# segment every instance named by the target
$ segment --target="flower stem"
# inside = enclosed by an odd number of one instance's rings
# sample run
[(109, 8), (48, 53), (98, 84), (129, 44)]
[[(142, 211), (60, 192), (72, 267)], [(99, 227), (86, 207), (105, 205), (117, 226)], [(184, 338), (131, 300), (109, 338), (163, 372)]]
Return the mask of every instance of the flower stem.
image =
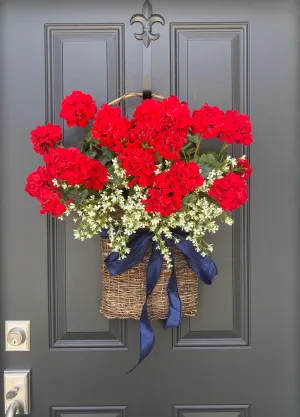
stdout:
[(196, 145), (195, 153), (194, 154), (194, 158), (195, 158), (199, 151), (201, 142), (201, 138), (199, 136), (199, 139)]
[(221, 149), (219, 153), (219, 157), (223, 151), (228, 147), (228, 144), (225, 142), (224, 142)]

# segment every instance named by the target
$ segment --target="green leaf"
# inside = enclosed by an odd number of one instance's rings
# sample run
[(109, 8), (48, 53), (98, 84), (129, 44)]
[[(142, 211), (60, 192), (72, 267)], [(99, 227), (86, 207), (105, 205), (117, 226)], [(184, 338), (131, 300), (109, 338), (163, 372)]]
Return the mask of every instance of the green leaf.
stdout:
[(199, 167), (200, 165), (201, 171), (201, 175), (205, 178), (207, 178), (208, 177), (210, 172), (211, 172), (213, 168), (212, 168), (208, 165), (204, 163), (198, 163)]
[(87, 198), (89, 194), (89, 190), (87, 189), (82, 190), (84, 191), (77, 190), (76, 193), (74, 200), (74, 204), (76, 205), (80, 204)]
[(159, 153), (157, 152), (155, 152), (155, 155), (158, 162), (161, 163), (163, 159)]
[(189, 156), (195, 153), (195, 148), (190, 148), (192, 149), (185, 150), (185, 154), (187, 154)]
[(102, 146), (101, 149), (101, 153), (98, 157), (97, 159), (104, 165), (111, 161), (114, 157), (115, 154), (109, 148), (105, 146)]
[(190, 193), (192, 194), (189, 194), (183, 198), (182, 203), (183, 207), (186, 207), (190, 205), (191, 204), (195, 203), (197, 201), (198, 197), (197, 195)]
[(214, 154), (212, 153), (205, 153), (200, 156), (196, 156), (194, 160), (200, 167), (201, 169), (201, 173), (204, 178), (207, 178), (210, 172), (214, 169), (218, 169), (220, 168), (222, 164), (218, 161), (216, 159)]
[(97, 157), (97, 152), (93, 150), (94, 151), (89, 150), (84, 153), (90, 158), (93, 159), (95, 159), (96, 155)]
[(108, 164), (107, 166), (106, 164), (106, 168), (108, 172), (112, 178), (109, 180), (114, 183), (115, 183), (121, 180), (117, 177), (112, 164)]
[(197, 143), (199, 142), (199, 138), (198, 135), (194, 135), (188, 134), (187, 137), (188, 142)]
[(219, 161), (217, 161), (214, 155), (215, 154), (209, 153), (207, 154), (202, 154), (200, 157), (199, 162), (200, 164), (203, 163), (208, 165), (213, 168), (220, 168), (221, 165)]

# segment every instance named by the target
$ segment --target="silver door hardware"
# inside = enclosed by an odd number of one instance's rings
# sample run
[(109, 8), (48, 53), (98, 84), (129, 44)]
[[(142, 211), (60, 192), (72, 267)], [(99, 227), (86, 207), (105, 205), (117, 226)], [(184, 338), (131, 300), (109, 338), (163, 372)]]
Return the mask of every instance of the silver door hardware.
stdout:
[(30, 351), (30, 321), (6, 321), (5, 323), (6, 347), (6, 351)]
[(25, 342), (26, 338), (26, 334), (23, 329), (18, 328), (14, 328), (9, 331), (7, 338), (8, 343), (13, 346), (19, 346), (23, 344)]
[(4, 370), (4, 397), (5, 411), (6, 417), (12, 417), (16, 414), (30, 414), (30, 370)]
[(25, 414), (23, 413), (22, 412), (22, 407), (18, 401), (16, 399), (9, 407), (5, 415), (5, 417), (14, 417), (15, 414)]

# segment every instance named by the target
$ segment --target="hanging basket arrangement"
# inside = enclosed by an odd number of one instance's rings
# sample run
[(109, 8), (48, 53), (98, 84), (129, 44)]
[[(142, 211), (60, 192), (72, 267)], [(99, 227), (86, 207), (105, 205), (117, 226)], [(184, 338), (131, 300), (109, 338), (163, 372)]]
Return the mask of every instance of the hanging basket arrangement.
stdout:
[[(100, 234), (103, 260), (101, 311), (107, 318), (140, 319), (141, 345), (140, 363), (151, 351), (154, 344), (154, 335), (149, 319), (162, 319), (165, 327), (179, 327), (182, 315), (195, 315), (197, 310), (198, 280), (210, 285), (217, 272), (216, 266), (209, 256), (213, 249), (208, 240), (209, 234), (217, 232), (221, 222), (232, 224), (231, 212), (247, 202), (247, 182), (252, 170), (245, 156), (233, 157), (226, 152), (229, 145), (235, 144), (247, 146), (252, 143), (251, 123), (249, 117), (234, 110), (223, 111), (206, 103), (202, 108), (190, 112), (188, 105), (174, 96), (166, 98), (159, 95), (154, 95), (137, 106), (131, 120), (121, 115), (120, 101), (133, 97), (142, 97), (142, 93), (128, 93), (108, 104), (103, 104), (98, 110), (92, 96), (79, 91), (74, 91), (64, 98), (61, 105), (60, 116), (70, 127), (75, 126), (86, 129), (85, 138), (79, 149), (73, 147), (65, 148), (62, 143), (62, 131), (60, 126), (49, 123), (31, 130), (31, 142), (35, 151), (43, 156), (44, 164), (28, 176), (25, 190), (40, 202), (41, 212), (62, 219), (71, 214), (76, 226), (74, 232), (75, 239), (84, 240)], [(203, 141), (217, 139), (220, 143), (219, 152), (209, 152), (201, 146)]]

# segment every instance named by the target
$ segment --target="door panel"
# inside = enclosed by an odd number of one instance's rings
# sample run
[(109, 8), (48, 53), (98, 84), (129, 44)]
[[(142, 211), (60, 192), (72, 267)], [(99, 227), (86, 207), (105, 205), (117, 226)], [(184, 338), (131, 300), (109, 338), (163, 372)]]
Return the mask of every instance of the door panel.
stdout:
[[(25, 178), (42, 160), (32, 152), (28, 133), (33, 127), (46, 121), (61, 123), (58, 114), (61, 98), (75, 88), (90, 92), (100, 105), (130, 91), (141, 91), (143, 43), (133, 37), (142, 27), (128, 24), (131, 16), (142, 11), (142, 0), (87, 1), (3, 0), (0, 4), (0, 111), (1, 251), (0, 326), (3, 333), (5, 320), (31, 320), (31, 352), (1, 352), (3, 369), (32, 368), (32, 416), (77, 417), (93, 415), (100, 417), (297, 417), (299, 408), (299, 368), (298, 233), (298, 151), (299, 78), (298, 23), (300, 4), (295, 0), (247, 0), (153, 1), (153, 10), (165, 18), (165, 26), (154, 25), (153, 32), (160, 33), (160, 39), (152, 43), (152, 68), (153, 90), (164, 95), (175, 94), (195, 109), (207, 101), (223, 108), (235, 108), (252, 115), (255, 137), (250, 156), (254, 171), (250, 188), (250, 203), (235, 214), (233, 228), (223, 226), (215, 239), (214, 258), (220, 273), (211, 288), (200, 285), (197, 317), (183, 320), (180, 330), (166, 331), (155, 321), (156, 346), (150, 357), (130, 375), (125, 374), (137, 360), (139, 351), (139, 331), (137, 321), (106, 320), (99, 312), (101, 293), (101, 263), (99, 238), (81, 243), (73, 239), (72, 222), (61, 223), (39, 215), (36, 203), (24, 193)], [(75, 145), (82, 139), (82, 131), (64, 127), (64, 144)], [(131, 114), (140, 100), (134, 99), (123, 104), (124, 112)], [(238, 148), (231, 151), (236, 155), (246, 152)], [(206, 146), (212, 149), (217, 145), (210, 140)]]

